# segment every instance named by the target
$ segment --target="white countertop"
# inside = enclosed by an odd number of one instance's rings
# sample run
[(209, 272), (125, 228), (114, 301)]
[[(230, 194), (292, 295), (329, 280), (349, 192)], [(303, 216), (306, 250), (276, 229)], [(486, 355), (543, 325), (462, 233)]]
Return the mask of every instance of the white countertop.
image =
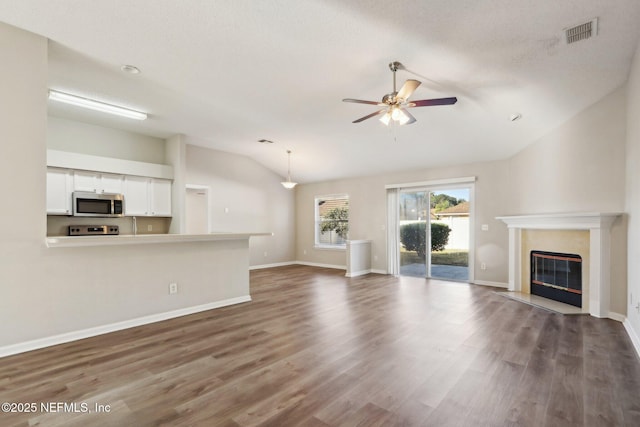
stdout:
[(242, 240), (247, 239), (253, 236), (271, 236), (274, 234), (269, 232), (237, 233), (231, 232), (227, 233), (193, 234), (149, 234), (127, 235), (105, 236), (70, 236), (50, 237), (46, 238), (46, 244), (48, 248), (67, 247), (99, 246), (116, 245), (147, 244), (178, 243), (189, 242), (212, 241)]

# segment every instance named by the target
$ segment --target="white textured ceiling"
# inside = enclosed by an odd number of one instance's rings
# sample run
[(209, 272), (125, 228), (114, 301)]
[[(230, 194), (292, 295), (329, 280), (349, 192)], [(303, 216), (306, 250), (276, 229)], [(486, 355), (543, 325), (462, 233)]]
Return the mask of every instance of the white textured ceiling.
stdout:
[[(640, 0), (249, 0), (0, 0), (0, 20), (50, 38), (50, 87), (140, 109), (151, 113), (148, 121), (136, 122), (51, 105), (51, 114), (161, 137), (183, 133), (189, 143), (245, 155), (286, 176), (286, 149), (292, 149), (292, 179), (303, 182), (507, 158), (625, 83), (640, 31)], [(409, 71), (398, 71), (398, 84), (411, 77), (423, 82), (411, 99), (458, 96), (457, 105), (411, 109), (418, 123), (389, 129), (374, 118), (355, 125), (350, 122), (375, 110), (375, 106), (343, 103), (345, 97), (377, 101), (393, 87), (388, 62), (401, 61)], [(598, 37), (570, 45), (564, 44), (563, 29), (595, 18), (599, 18)], [(143, 71), (139, 76), (121, 73), (121, 64), (133, 64)], [(510, 122), (508, 116), (517, 111), (524, 116), (519, 122)], [(275, 141), (271, 146), (257, 143), (261, 137)]]

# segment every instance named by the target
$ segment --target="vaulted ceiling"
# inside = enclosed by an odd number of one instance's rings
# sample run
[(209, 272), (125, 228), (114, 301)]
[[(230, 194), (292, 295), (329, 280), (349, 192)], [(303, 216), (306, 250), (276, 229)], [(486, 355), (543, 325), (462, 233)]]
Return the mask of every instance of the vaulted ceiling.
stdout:
[[(640, 32), (640, 3), (636, 0), (342, 0), (121, 0), (99, 1), (65, 0), (1, 0), (0, 21), (50, 38), (49, 60), (50, 88), (99, 99), (149, 112), (150, 118), (142, 123), (50, 104), (50, 114), (164, 138), (176, 134), (184, 134), (188, 143), (249, 156), (284, 177), (287, 166), (286, 149), (292, 149), (292, 177), (301, 183), (393, 171), (500, 159), (509, 157), (625, 83)], [(343, 97), (377, 101), (392, 90), (392, 76), (388, 63), (398, 60), (407, 68), (398, 72), (398, 86), (410, 78), (423, 82), (411, 99), (422, 99), (457, 96), (456, 105), (411, 109), (418, 122), (409, 125), (387, 127), (374, 118), (354, 125), (352, 121), (376, 110), (376, 106), (342, 103)], [(567, 45), (563, 30), (598, 17), (597, 36)], [(143, 73), (134, 75), (121, 72), (123, 64), (136, 65)], [(509, 121), (514, 112), (523, 115), (520, 121)], [(270, 139), (274, 144), (258, 144), (259, 139)]]

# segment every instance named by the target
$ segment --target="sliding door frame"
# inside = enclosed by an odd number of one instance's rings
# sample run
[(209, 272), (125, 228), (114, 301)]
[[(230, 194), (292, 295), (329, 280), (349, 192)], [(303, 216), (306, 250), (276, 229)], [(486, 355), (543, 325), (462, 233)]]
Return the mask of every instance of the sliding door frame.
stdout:
[[(468, 282), (472, 283), (475, 279), (475, 187), (476, 176), (472, 177), (467, 177), (397, 184), (386, 185), (385, 188), (388, 192), (396, 192), (398, 197), (387, 197), (388, 203), (392, 203), (394, 199), (397, 206), (387, 206), (388, 212), (393, 209), (399, 210), (399, 192), (425, 191), (429, 192), (429, 197), (431, 192), (453, 189), (468, 189), (469, 193), (469, 239)], [(388, 265), (388, 271), (395, 275), (399, 274), (399, 253), (390, 257), (391, 251), (399, 251), (399, 215), (393, 216), (389, 215), (388, 220), (388, 230), (394, 230), (394, 233), (388, 232), (387, 252), (389, 263), (395, 263), (395, 265)], [(430, 233), (427, 233), (428, 256), (425, 260), (426, 264), (426, 277), (431, 279), (431, 268)], [(430, 215), (427, 215), (427, 220), (428, 228), (430, 231), (431, 220)]]

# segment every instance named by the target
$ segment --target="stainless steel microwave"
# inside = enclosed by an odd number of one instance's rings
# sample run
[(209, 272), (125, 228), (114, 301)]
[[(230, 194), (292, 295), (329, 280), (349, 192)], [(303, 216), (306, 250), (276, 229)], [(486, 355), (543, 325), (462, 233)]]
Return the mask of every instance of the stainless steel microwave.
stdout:
[(86, 192), (73, 192), (73, 216), (98, 217), (120, 217), (124, 216), (124, 196), (120, 194), (98, 193)]

